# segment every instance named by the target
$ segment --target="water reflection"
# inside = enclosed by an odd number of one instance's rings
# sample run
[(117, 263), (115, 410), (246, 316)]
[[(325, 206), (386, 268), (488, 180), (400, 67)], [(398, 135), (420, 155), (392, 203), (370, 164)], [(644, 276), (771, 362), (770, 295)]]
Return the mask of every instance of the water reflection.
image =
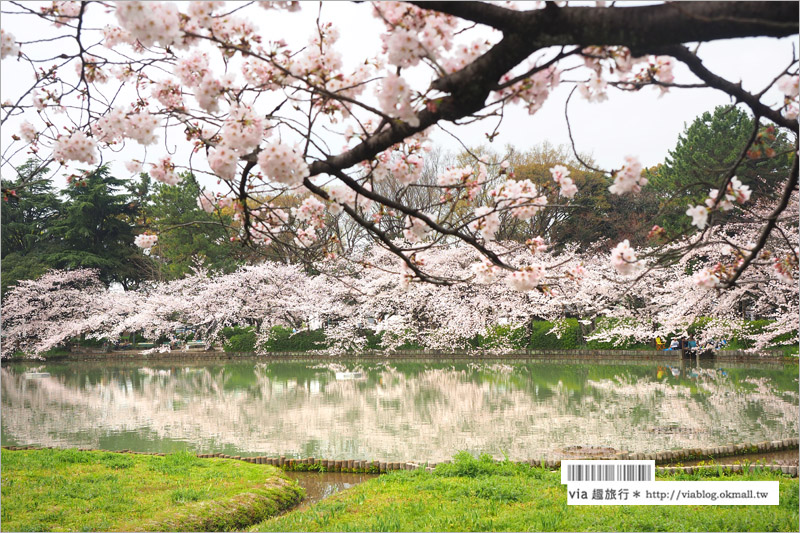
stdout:
[(442, 461), (460, 449), (520, 459), (538, 458), (572, 446), (603, 446), (634, 451), (649, 451), (797, 437), (798, 429), (797, 367), (700, 366), (676, 363), (566, 363), (520, 362), (500, 364), (406, 362), (324, 365), (297, 362), (271, 363), (188, 364), (182, 361), (171, 364), (83, 363), (39, 365), (34, 372), (51, 376), (25, 377), (33, 368), (21, 364), (2, 367), (2, 444), (10, 445), (74, 446), (147, 451), (170, 451), (184, 447), (201, 453), (256, 454), (355, 459)]

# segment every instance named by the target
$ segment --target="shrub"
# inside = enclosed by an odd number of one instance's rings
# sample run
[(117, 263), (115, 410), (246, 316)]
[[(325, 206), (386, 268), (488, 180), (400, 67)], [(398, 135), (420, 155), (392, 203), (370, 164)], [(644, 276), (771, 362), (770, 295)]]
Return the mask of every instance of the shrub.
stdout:
[(220, 333), (226, 339), (223, 343), (223, 348), (225, 352), (250, 352), (255, 351), (257, 338), (254, 326), (243, 327), (235, 326), (223, 328)]
[(566, 328), (562, 331), (561, 338), (557, 337), (556, 333), (548, 333), (554, 328), (555, 323), (548, 321), (533, 321), (530, 325), (530, 333), (527, 344), (527, 349), (531, 350), (564, 349), (568, 350), (581, 348), (581, 336), (580, 325), (577, 319), (573, 318), (565, 319), (566, 324)]
[(293, 333), (291, 328), (280, 326), (274, 326), (271, 330), (269, 337), (264, 346), (266, 351), (275, 352), (289, 352), (318, 350), (326, 348), (326, 340), (324, 331), (320, 330), (302, 330)]

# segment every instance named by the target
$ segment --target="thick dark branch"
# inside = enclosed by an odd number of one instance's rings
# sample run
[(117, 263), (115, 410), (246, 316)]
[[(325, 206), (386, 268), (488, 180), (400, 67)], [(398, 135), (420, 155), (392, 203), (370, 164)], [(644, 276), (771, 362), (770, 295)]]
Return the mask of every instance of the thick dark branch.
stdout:
[(756, 95), (744, 90), (740, 84), (735, 84), (709, 71), (703, 64), (699, 57), (683, 46), (675, 46), (665, 47), (657, 52), (671, 56), (687, 65), (692, 72), (709, 86), (720, 90), (734, 97), (738, 101), (745, 104), (756, 114), (769, 119), (778, 125), (796, 132), (797, 128), (797, 121), (787, 119), (779, 112), (763, 104)]
[(410, 3), (423, 9), (432, 10), (452, 15), (470, 21), (490, 26), (502, 31), (515, 31), (521, 29), (519, 25), (519, 12), (491, 4), (480, 2), (445, 2), (435, 1), (431, 2), (421, 1), (414, 1)]
[(521, 12), (499, 8), (490, 10), (460, 2), (418, 2), (419, 6), (485, 23), (504, 31), (504, 41), (513, 41), (513, 49), (497, 46), (473, 64), (434, 83), (434, 88), (447, 92), (453, 92), (460, 86), (471, 83), (476, 71), (486, 69), (488, 63), (505, 72), (540, 48), (552, 46), (624, 45), (631, 49), (634, 55), (643, 55), (657, 48), (691, 42), (758, 36), (782, 37), (796, 34), (798, 30), (798, 2), (679, 2), (653, 6), (614, 8), (571, 7)]

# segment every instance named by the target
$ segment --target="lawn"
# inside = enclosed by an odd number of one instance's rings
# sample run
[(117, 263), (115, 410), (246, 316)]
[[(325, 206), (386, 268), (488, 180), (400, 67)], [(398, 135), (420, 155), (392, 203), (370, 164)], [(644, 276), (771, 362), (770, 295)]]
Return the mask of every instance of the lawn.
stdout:
[(560, 485), (560, 472), (511, 463), (493, 463), (489, 458), (475, 459), (467, 454), (459, 454), (452, 464), (439, 464), (434, 472), (414, 471), (397, 471), (371, 480), (316, 504), (283, 514), (256, 525), (250, 531), (798, 531), (798, 480), (756, 468), (746, 475), (725, 476), (713, 475), (666, 475), (657, 479), (688, 480), (780, 480), (780, 506), (566, 506), (566, 485)]
[(18, 451), (2, 450), (2, 509), (0, 517), (3, 531), (44, 531), (219, 530), (242, 529), (297, 503), (303, 491), (274, 467), (223, 459), (200, 459), (186, 452), (163, 456), (156, 456), (70, 450), (34, 450)]

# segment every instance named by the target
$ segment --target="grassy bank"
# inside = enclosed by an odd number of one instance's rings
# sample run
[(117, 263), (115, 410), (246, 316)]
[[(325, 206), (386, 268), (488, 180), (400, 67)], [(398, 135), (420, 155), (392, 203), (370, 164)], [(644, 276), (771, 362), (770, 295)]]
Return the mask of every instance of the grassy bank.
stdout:
[(38, 450), (16, 451), (2, 450), (2, 525), (4, 531), (218, 531), (245, 528), (297, 503), (303, 491), (276, 468), (223, 459), (200, 459), (189, 453), (176, 453), (165, 457), (70, 450)]
[(566, 485), (560, 484), (560, 473), (528, 466), (474, 459), (466, 454), (460, 454), (452, 464), (437, 465), (435, 472), (399, 471), (385, 475), (333, 496), (315, 505), (289, 512), (256, 525), (250, 531), (798, 531), (798, 480), (767, 472), (755, 470), (746, 475), (724, 476), (674, 475), (662, 478), (677, 480), (713, 479), (780, 480), (780, 506), (601, 506), (566, 506)]

